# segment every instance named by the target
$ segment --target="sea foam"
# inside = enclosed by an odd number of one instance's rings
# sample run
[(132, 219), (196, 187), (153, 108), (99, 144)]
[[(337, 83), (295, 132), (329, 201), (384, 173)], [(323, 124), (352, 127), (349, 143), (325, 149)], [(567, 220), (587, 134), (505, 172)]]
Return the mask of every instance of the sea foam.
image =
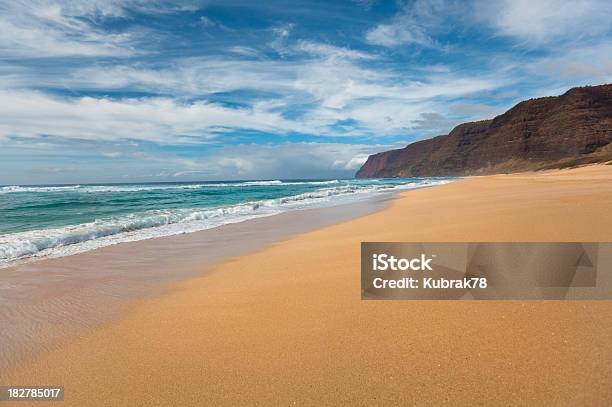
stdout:
[(243, 187), (271, 186), (306, 185), (323, 185), (338, 184), (340, 180), (316, 181), (308, 181), (284, 182), (280, 180), (271, 180), (269, 181), (252, 181), (221, 183), (204, 183), (175, 185), (171, 184), (144, 184), (135, 186), (125, 185), (82, 185), (48, 186), (27, 186), (13, 185), (0, 187), (0, 194), (21, 193), (50, 193), (67, 192), (90, 193), (119, 192), (137, 192), (175, 189), (179, 190), (200, 189), (204, 188)]
[[(330, 181), (302, 181), (298, 182), (260, 181), (219, 184), (195, 184), (167, 186), (151, 186), (151, 188), (169, 187), (182, 189), (189, 188), (198, 188), (202, 185), (222, 187), (223, 185), (256, 187), (261, 186), (315, 184), (323, 187), (299, 194), (277, 198), (252, 201), (231, 205), (203, 208), (157, 209), (100, 219), (90, 222), (61, 227), (32, 230), (0, 235), (0, 267), (8, 266), (15, 262), (46, 257), (60, 257), (119, 243), (193, 232), (218, 227), (223, 225), (276, 214), (287, 211), (347, 202), (372, 193), (402, 189), (409, 189), (451, 182), (447, 180), (424, 180), (396, 185), (361, 184), (329, 186), (340, 183), (337, 179)], [(78, 190), (84, 193), (108, 191), (129, 192), (146, 191), (149, 186), (134, 187), (116, 186), (77, 186), (21, 187), (31, 192), (39, 193)], [(25, 192), (13, 187), (2, 187), (13, 192)]]

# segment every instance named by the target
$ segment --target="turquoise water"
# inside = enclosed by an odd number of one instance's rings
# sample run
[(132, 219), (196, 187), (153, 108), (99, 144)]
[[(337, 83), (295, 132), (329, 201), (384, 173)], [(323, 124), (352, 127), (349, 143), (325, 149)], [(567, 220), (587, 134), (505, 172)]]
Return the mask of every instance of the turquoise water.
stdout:
[(289, 180), (216, 182), (121, 184), (19, 186), (0, 186), (0, 266), (10, 264), (14, 261), (36, 257), (68, 255), (116, 243), (197, 231), (288, 211), (349, 202), (389, 191), (422, 187), (449, 182), (450, 179), (413, 178), (409, 179), (340, 180)]

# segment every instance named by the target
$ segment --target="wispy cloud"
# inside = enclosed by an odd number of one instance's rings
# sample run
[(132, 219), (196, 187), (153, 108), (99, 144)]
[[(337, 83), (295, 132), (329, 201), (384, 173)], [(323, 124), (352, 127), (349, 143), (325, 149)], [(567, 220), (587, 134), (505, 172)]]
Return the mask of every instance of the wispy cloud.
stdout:
[(456, 7), (455, 2), (444, 0), (417, 0), (413, 2), (406, 3), (398, 13), (388, 22), (382, 23), (371, 29), (366, 34), (366, 40), (372, 44), (389, 47), (393, 47), (401, 45), (417, 45), (427, 47), (433, 47), (439, 45), (434, 36), (434, 34), (444, 30), (444, 23), (445, 19), (453, 15)]
[[(237, 61), (221, 60), (187, 61), (174, 69), (156, 71), (129, 67), (99, 68), (75, 72), (72, 78), (62, 78), (61, 82), (78, 83), (81, 88), (98, 89), (137, 89), (148, 92), (175, 93), (171, 96), (133, 98), (79, 97), (53, 96), (40, 91), (6, 90), (0, 93), (0, 136), (10, 134), (22, 135), (54, 134), (77, 138), (135, 138), (167, 143), (183, 143), (186, 136), (214, 135), (219, 128), (258, 130), (277, 134), (298, 133), (326, 136), (355, 135), (388, 135), (417, 126), (421, 108), (434, 109), (446, 99), (494, 89), (502, 84), (498, 78), (474, 78), (433, 75), (418, 81), (404, 80), (401, 73), (390, 71), (384, 72), (355, 65), (349, 59), (326, 58), (286, 64), (268, 61)], [(201, 100), (201, 96), (239, 91), (257, 91), (274, 97), (257, 98), (237, 106)], [(353, 120), (355, 124), (351, 130), (336, 127), (338, 121)], [(289, 116), (296, 103), (305, 104), (305, 110), (297, 115)], [(178, 94), (188, 98), (185, 102), (177, 98)]]
[(0, 154), (8, 157), (14, 172), (24, 173), (38, 160), (49, 160), (35, 167), (60, 168), (68, 150), (81, 173), (94, 180), (97, 172), (88, 170), (89, 150), (107, 166), (104, 173), (117, 175), (125, 167), (137, 177), (268, 177), (289, 173), (294, 176), (348, 174), (359, 166), (369, 154), (390, 147), (399, 140), (414, 140), (446, 132), (460, 122), (491, 117), (523, 98), (554, 93), (571, 86), (612, 81), (610, 38), (611, 3), (603, 0), (484, 1), (420, 0), (401, 2), (362, 1), (313, 6), (307, 2), (287, 4), (280, 2), (251, 3), (227, 1), (121, 0), (104, 1), (52, 0), (0, 0)]
[(117, 100), (88, 97), (65, 99), (34, 92), (0, 92), (0, 137), (53, 135), (76, 139), (105, 140), (133, 139), (150, 141), (165, 144), (181, 144), (208, 141), (224, 128), (234, 128), (253, 129), (270, 132), (305, 131), (299, 124), (284, 119), (280, 114), (261, 108), (257, 104), (250, 108), (229, 108), (213, 103), (200, 101), (187, 104), (181, 104), (173, 99), (163, 98), (125, 99)]
[(377, 55), (368, 52), (360, 51), (338, 46), (310, 41), (305, 41), (303, 40), (298, 42), (294, 49), (297, 52), (301, 52), (320, 57), (331, 59), (343, 59), (370, 60), (377, 59)]
[(112, 29), (102, 23), (120, 18), (129, 19), (130, 12), (165, 13), (197, 9), (197, 2), (186, 2), (163, 0), (142, 1), (142, 0), (85, 1), (55, 0), (1, 0), (0, 5), (0, 53), (5, 56), (34, 58), (57, 57), (126, 57), (135, 55), (143, 52), (143, 47), (150, 39), (151, 31), (143, 25), (128, 29)]
[(482, 21), (491, 25), (499, 35), (512, 37), (522, 41), (522, 45), (531, 46), (538, 46), (552, 42), (571, 41), (586, 39), (609, 32), (611, 28), (610, 23), (612, 19), (612, 2), (605, 0), (541, 0), (537, 1), (523, 0), (502, 0), (494, 1), (478, 0), (475, 5), (475, 15)]
[(133, 54), (134, 50), (129, 46), (130, 34), (106, 32), (98, 27), (89, 20), (81, 17), (114, 16), (120, 12), (121, 8), (110, 4), (103, 8), (98, 4), (91, 4), (89, 8), (82, 4), (59, 3), (44, 1), (23, 2), (19, 1), (3, 1), (0, 5), (0, 53), (17, 57), (84, 56), (125, 56)]
[(519, 40), (521, 45), (535, 47), (554, 42), (583, 40), (611, 32), (610, 22), (612, 18), (612, 3), (606, 0), (542, 0), (538, 1), (524, 0), (477, 0), (460, 2), (455, 0), (415, 0), (404, 4), (399, 12), (389, 21), (377, 25), (366, 33), (366, 38), (370, 43), (390, 47), (412, 44), (427, 47), (440, 46), (436, 36), (449, 32), (451, 28), (463, 25), (476, 24), (487, 26), (494, 30), (494, 34)]

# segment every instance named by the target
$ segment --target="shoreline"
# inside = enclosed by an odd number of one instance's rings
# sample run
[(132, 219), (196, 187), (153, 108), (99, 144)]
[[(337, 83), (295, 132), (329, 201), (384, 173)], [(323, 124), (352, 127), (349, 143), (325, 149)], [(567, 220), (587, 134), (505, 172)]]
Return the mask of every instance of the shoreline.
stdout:
[(481, 301), (467, 302), (435, 301), (361, 301), (359, 285), (359, 241), (612, 241), (612, 166), (593, 166), (571, 170), (466, 178), (450, 184), (402, 192), (385, 209), (341, 223), (298, 234), (245, 255), (228, 258), (203, 275), (179, 283), (168, 293), (136, 303), (115, 319), (41, 355), (2, 378), (7, 383), (52, 383), (65, 385), (67, 405), (100, 404), (201, 404), (232, 405), (258, 402), (264, 404), (387, 404), (391, 403), (516, 404), (594, 405), (612, 402), (612, 348), (612, 301)]
[[(359, 202), (384, 192), (394, 192), (445, 183), (452, 179), (411, 179), (401, 180), (335, 180), (317, 181), (275, 181), (223, 182), (203, 184), (178, 184), (174, 186), (143, 184), (129, 186), (103, 185), (80, 185), (60, 187), (23, 187), (6, 192), (9, 206), (0, 209), (0, 216), (6, 213), (8, 222), (0, 227), (0, 269), (52, 258), (64, 257), (118, 244), (179, 235), (213, 229), (227, 225), (298, 210), (322, 208)], [(20, 216), (22, 208), (66, 206), (56, 214), (44, 213), (40, 222), (25, 210), (26, 216)], [(57, 216), (58, 224), (51, 221), (50, 216)], [(81, 205), (87, 209), (76, 209)], [(72, 214), (69, 220), (65, 214)]]
[(368, 197), (359, 201), (285, 212), (194, 232), (115, 244), (67, 256), (43, 258), (0, 268), (0, 331), (4, 333), (0, 350), (0, 371), (10, 368), (76, 336), (84, 329), (91, 329), (112, 320), (139, 300), (156, 297), (172, 290), (178, 282), (202, 275), (217, 264), (238, 256), (243, 256), (308, 231), (345, 221), (383, 209), (397, 196), (397, 190)]

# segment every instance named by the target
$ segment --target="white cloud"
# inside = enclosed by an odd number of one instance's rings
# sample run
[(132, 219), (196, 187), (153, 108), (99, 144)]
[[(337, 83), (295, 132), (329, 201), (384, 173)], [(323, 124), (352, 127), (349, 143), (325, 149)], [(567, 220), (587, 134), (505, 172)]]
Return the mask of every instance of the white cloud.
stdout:
[(527, 70), (530, 75), (539, 75), (556, 77), (564, 81), (576, 82), (586, 84), (595, 84), (608, 83), (612, 82), (612, 45), (608, 42), (604, 42), (599, 44), (572, 49), (560, 49), (552, 55), (534, 61), (526, 65)]
[(372, 44), (390, 47), (408, 44), (430, 47), (439, 46), (435, 36), (449, 27), (468, 23), (475, 24), (485, 24), (494, 29), (498, 35), (510, 37), (522, 42), (523, 45), (536, 46), (563, 41), (577, 41), (594, 37), (610, 32), (612, 17), (612, 2), (605, 0), (475, 0), (468, 2), (460, 2), (452, 0), (418, 0), (405, 4), (397, 14), (387, 22), (378, 25), (366, 32), (366, 40)]
[(151, 1), (137, 0), (112, 0), (108, 1), (98, 0), (0, 0), (0, 55), (7, 57), (24, 57), (31, 58), (73, 56), (90, 57), (110, 56), (121, 57), (131, 56), (139, 53), (136, 46), (151, 36), (138, 31), (112, 32), (103, 30), (96, 22), (115, 17), (125, 17), (127, 9), (136, 10), (149, 13), (163, 13), (172, 11), (193, 9), (193, 4), (189, 2), (155, 0)]
[[(256, 101), (244, 107), (230, 107), (204, 101), (181, 102), (180, 98), (160, 97), (108, 99), (103, 97), (58, 97), (35, 91), (15, 90), (0, 90), (0, 138), (11, 136), (33, 136), (48, 134), (74, 139), (105, 140), (137, 139), (166, 144), (181, 144), (195, 142), (208, 142), (228, 131), (246, 129), (277, 134), (300, 133), (320, 135), (378, 135), (397, 134), (418, 126), (417, 120), (422, 112), (432, 111), (441, 103), (431, 100), (440, 97), (453, 97), (493, 88), (498, 85), (489, 80), (468, 80), (463, 78), (435, 80), (430, 83), (381, 84), (369, 83), (367, 79), (356, 75), (352, 79), (342, 75), (343, 70), (324, 72), (325, 81), (316, 81), (320, 69), (306, 72), (297, 72), (295, 80), (285, 82), (286, 93), (278, 98)], [(288, 100), (311, 100), (314, 104), (303, 115), (289, 119), (282, 114), (293, 106)], [(239, 70), (227, 78), (235, 87), (218, 87), (227, 90), (248, 88), (249, 79), (243, 77), (235, 84)], [(340, 121), (353, 121), (354, 125), (343, 131), (335, 126)], [(253, 76), (253, 83), (263, 83)], [(278, 90), (275, 82), (270, 89)]]
[(328, 143), (291, 143), (273, 144), (248, 144), (233, 146), (228, 146), (217, 149), (211, 157), (205, 160), (207, 170), (211, 171), (213, 178), (222, 179), (233, 179), (249, 177), (258, 178), (277, 178), (281, 173), (283, 178), (301, 178), (305, 176), (312, 178), (323, 178), (331, 176), (344, 177), (352, 175), (367, 158), (371, 154), (389, 149), (390, 145), (371, 145)]
[(217, 164), (219, 168), (217, 170), (218, 173), (227, 174), (231, 174), (230, 177), (238, 177), (247, 176), (253, 173), (255, 161), (251, 158), (237, 157), (229, 157), (217, 156), (212, 160), (214, 161), (213, 165)]
[(164, 68), (152, 69), (144, 67), (127, 65), (99, 66), (84, 68), (73, 72), (72, 77), (63, 80), (65, 85), (74, 86), (87, 89), (119, 89), (130, 88), (136, 90), (159, 92), (166, 92), (177, 95), (202, 96), (216, 92), (225, 92), (241, 89), (274, 91), (276, 93), (284, 93), (293, 86), (297, 63), (266, 60), (262, 61), (216, 57), (209, 58), (188, 58), (175, 61), (171, 66)]
[[(76, 144), (65, 145), (61, 152), (48, 150), (39, 156), (28, 154), (36, 160), (12, 163), (0, 160), (0, 183), (7, 184), (33, 183), (86, 182), (107, 182), (119, 179), (126, 181), (177, 180), (198, 180), (324, 178), (334, 177), (338, 178), (351, 177), (368, 155), (395, 147), (395, 145), (381, 144), (377, 145), (299, 142), (287, 142), (279, 144), (251, 144), (229, 145), (215, 147), (208, 154), (192, 158), (187, 158), (162, 152), (143, 152), (124, 143), (121, 155), (115, 154), (101, 162), (96, 161), (94, 166), (88, 158), (82, 158)], [(72, 171), (51, 172), (45, 169), (54, 167), (66, 169), (57, 158), (48, 160), (53, 153), (58, 157), (67, 152), (75, 159), (71, 160)], [(81, 148), (85, 149), (89, 158), (96, 147), (90, 144), (85, 144)], [(8, 145), (6, 140), (2, 145), (5, 153)], [(98, 142), (97, 147), (105, 145)], [(2, 171), (9, 167), (11, 171)]]
[(200, 23), (205, 27), (211, 29), (219, 29), (224, 30), (229, 32), (230, 28), (223, 24), (209, 17), (205, 16), (201, 16), (200, 19)]
[(287, 51), (289, 37), (295, 26), (293, 23), (283, 23), (270, 28), (270, 30), (274, 36), (274, 39), (267, 44), (269, 48), (273, 49), (277, 52), (279, 56), (284, 57), (288, 50)]
[(84, 23), (74, 20), (65, 21), (62, 26), (46, 25), (31, 25), (27, 24), (19, 25), (6, 16), (0, 16), (0, 54), (13, 57), (30, 57), (73, 56), (125, 56), (132, 55), (135, 51), (129, 47), (130, 34), (107, 34), (85, 27)]
[(536, 45), (565, 40), (573, 41), (598, 35), (610, 31), (610, 21), (612, 21), (612, 3), (608, 0), (507, 0), (490, 1), (486, 0), (477, 0), (476, 5), (476, 14), (482, 21), (486, 21), (496, 29), (498, 34), (515, 38), (529, 45)]
[(417, 45), (427, 47), (433, 47), (438, 45), (431, 34), (443, 28), (443, 20), (455, 12), (455, 6), (454, 2), (443, 0), (417, 0), (414, 2), (405, 4), (400, 12), (395, 15), (389, 22), (380, 24), (370, 30), (366, 34), (366, 40), (372, 44), (388, 47), (394, 47), (405, 44)]
[(251, 47), (243, 46), (233, 46), (228, 49), (228, 51), (235, 54), (244, 56), (249, 57), (261, 57), (262, 55), (259, 51)]
[[(374, 54), (311, 42), (299, 42), (292, 51), (302, 58), (287, 60), (218, 57), (178, 59), (165, 67), (153, 69), (138, 65), (91, 66), (70, 71), (37, 72), (5, 65), (1, 81), (0, 135), (48, 133), (70, 137), (139, 138), (162, 142), (172, 142), (173, 137), (184, 143), (185, 136), (216, 134), (225, 129), (250, 129), (281, 134), (296, 132), (324, 135), (380, 135), (399, 134), (418, 126), (421, 113), (441, 112), (447, 100), (487, 91), (506, 85), (508, 80), (500, 76), (462, 77), (446, 69), (439, 72), (418, 72), (419, 80), (412, 80), (404, 71), (384, 67)], [(107, 91), (112, 90), (138, 91), (168, 95), (164, 97), (110, 99), (106, 98), (57, 98), (44, 93), (24, 90), (31, 82), (41, 87)], [(245, 91), (255, 92), (253, 97), (240, 99), (242, 108), (232, 108), (203, 101), (216, 93), (230, 94)], [(297, 105), (303, 109), (298, 115), (292, 114)], [(338, 122), (351, 122), (338, 127)]]
[(366, 37), (367, 41), (372, 44), (392, 47), (404, 44), (415, 44), (429, 47), (433, 46), (434, 42), (424, 31), (422, 28), (410, 21), (395, 21), (389, 24), (381, 24), (367, 32)]
[(295, 48), (298, 51), (304, 52), (316, 56), (334, 59), (354, 59), (371, 60), (376, 58), (376, 55), (367, 52), (359, 51), (327, 44), (320, 43), (309, 41), (299, 41)]
[(369, 154), (360, 153), (352, 157), (347, 161), (340, 160), (336, 160), (333, 165), (335, 167), (340, 167), (346, 170), (355, 171), (359, 169), (367, 160)]
[(285, 23), (271, 28), (272, 32), (277, 36), (281, 38), (285, 38), (289, 37), (295, 26), (293, 23)]
[(300, 123), (288, 121), (278, 113), (268, 111), (256, 105), (251, 108), (236, 108), (232, 109), (211, 103), (201, 102), (182, 104), (172, 99), (162, 98), (128, 99), (115, 100), (89, 97), (67, 99), (51, 97), (41, 92), (0, 92), (0, 138), (8, 136), (22, 136), (31, 137), (48, 134), (72, 139), (105, 140), (135, 139), (177, 144), (210, 141), (219, 129), (228, 128), (252, 129), (276, 133), (291, 131), (307, 131)]
[[(0, 90), (0, 138), (13, 135), (30, 137), (42, 134), (49, 134), (75, 139), (104, 140), (138, 139), (168, 144), (209, 141), (223, 133), (243, 129), (278, 134), (302, 133), (329, 136), (383, 136), (420, 128), (423, 113), (441, 113), (447, 100), (494, 89), (504, 85), (504, 78), (457, 76), (448, 69), (419, 72), (417, 80), (396, 67), (387, 67), (383, 57), (374, 53), (311, 41), (288, 42), (294, 24), (280, 24), (271, 29), (276, 38), (271, 46), (292, 58), (270, 60), (258, 48), (236, 45), (228, 49), (233, 56), (216, 55), (167, 61), (164, 67), (151, 67), (142, 62), (78, 65), (74, 68), (42, 70), (6, 65), (1, 69)], [(0, 3), (8, 11), (0, 22), (25, 31), (0, 40), (0, 46), (13, 53), (22, 52), (29, 55), (65, 56), (128, 55), (133, 52), (131, 34), (116, 34), (99, 31), (93, 21), (125, 15), (127, 7), (145, 8), (149, 12), (162, 12), (159, 2), (150, 3), (138, 0), (49, 3), (43, 0), (37, 0), (41, 8), (30, 8), (24, 3)], [(135, 98), (62, 97), (27, 89), (33, 85), (44, 88), (158, 93), (167, 96)], [(397, 26), (418, 18), (421, 28), (437, 22), (437, 11), (447, 3), (441, 0), (433, 2), (416, 1), (391, 23)], [(246, 91), (253, 96), (239, 97), (239, 108), (205, 101), (214, 94), (236, 95)], [(11, 19), (17, 10), (27, 10), (28, 16)], [(204, 16), (201, 24), (212, 25), (217, 23)]]

